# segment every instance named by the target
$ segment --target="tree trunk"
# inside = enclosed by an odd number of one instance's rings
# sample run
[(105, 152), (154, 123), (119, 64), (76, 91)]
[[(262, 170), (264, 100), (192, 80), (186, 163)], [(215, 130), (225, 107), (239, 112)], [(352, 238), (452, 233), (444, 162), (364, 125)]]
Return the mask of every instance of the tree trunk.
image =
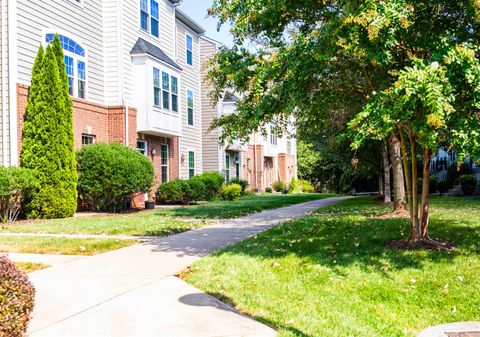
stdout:
[(408, 157), (408, 150), (407, 143), (405, 137), (404, 131), (400, 128), (399, 127), (399, 132), (401, 143), (401, 147), (403, 166), (405, 177), (407, 193), (407, 199), (408, 207), (410, 215), (410, 219), (414, 218), (413, 217), (413, 213), (412, 192), (411, 177), (410, 173)]
[(392, 168), (393, 180), (394, 202), (394, 212), (405, 211), (406, 207), (405, 183), (404, 174), (402, 166), (401, 146), (398, 137), (394, 132), (389, 137), (390, 160)]
[(380, 174), (379, 172), (378, 178), (379, 190), (379, 194), (382, 195), (384, 194), (384, 189), (383, 176), (383, 172), (381, 172)]
[(411, 152), (411, 168), (412, 176), (411, 182), (412, 194), (412, 215), (411, 219), (412, 223), (412, 232), (409, 239), (415, 241), (421, 239), (420, 226), (418, 215), (419, 210), (418, 199), (418, 171), (417, 167), (416, 146), (416, 140), (414, 135), (410, 131), (409, 133)]
[(388, 153), (388, 147), (387, 142), (384, 142), (382, 148), (383, 170), (384, 170), (383, 174), (384, 186), (384, 202), (386, 203), (390, 203), (391, 201), (391, 192), (390, 165)]
[(422, 191), (422, 195), (420, 217), (421, 223), (420, 234), (421, 238), (428, 238), (429, 211), (429, 188), (430, 170), (430, 166), (432, 151), (429, 149), (423, 149), (423, 170)]

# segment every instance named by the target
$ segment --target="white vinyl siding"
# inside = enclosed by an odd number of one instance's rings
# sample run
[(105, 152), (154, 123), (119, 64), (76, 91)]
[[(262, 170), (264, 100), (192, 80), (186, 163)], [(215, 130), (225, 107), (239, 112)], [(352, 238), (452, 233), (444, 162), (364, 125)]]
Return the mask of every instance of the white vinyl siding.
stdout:
[(55, 32), (71, 38), (88, 50), (87, 61), (89, 69), (88, 74), (88, 86), (89, 100), (100, 103), (104, 103), (105, 83), (104, 79), (103, 44), (103, 5), (101, 0), (87, 0), (82, 7), (72, 1), (59, 0), (41, 1), (17, 0), (18, 50), (18, 69), (19, 83), (30, 83), (31, 75), (31, 70), (39, 45), (44, 42), (44, 33), (49, 32)]

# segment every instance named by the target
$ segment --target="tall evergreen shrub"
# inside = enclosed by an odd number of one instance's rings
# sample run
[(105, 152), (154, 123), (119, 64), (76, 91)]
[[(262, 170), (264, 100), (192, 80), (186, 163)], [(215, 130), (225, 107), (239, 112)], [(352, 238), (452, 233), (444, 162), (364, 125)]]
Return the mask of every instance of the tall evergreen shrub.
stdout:
[(77, 205), (77, 178), (73, 133), (73, 105), (68, 92), (68, 84), (63, 54), (58, 36), (56, 36), (52, 46), (47, 46), (46, 53), (41, 45), (32, 70), (32, 80), (26, 109), (21, 156), (21, 166), (36, 171), (40, 188), (32, 196), (26, 206), (28, 218), (59, 218), (70, 217), (75, 213)]

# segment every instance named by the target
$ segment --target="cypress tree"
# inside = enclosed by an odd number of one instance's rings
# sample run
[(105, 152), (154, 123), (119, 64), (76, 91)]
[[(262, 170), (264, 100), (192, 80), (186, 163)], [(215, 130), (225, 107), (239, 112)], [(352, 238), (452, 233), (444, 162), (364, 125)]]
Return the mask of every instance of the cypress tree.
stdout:
[(73, 134), (73, 111), (72, 104), (63, 80), (66, 76), (65, 64), (59, 69), (58, 59), (52, 47), (48, 46), (45, 53), (40, 49), (32, 71), (32, 83), (27, 104), (21, 156), (21, 166), (36, 170), (40, 186), (39, 190), (33, 194), (26, 207), (28, 218), (60, 218), (72, 216), (76, 210), (77, 202), (77, 178)]

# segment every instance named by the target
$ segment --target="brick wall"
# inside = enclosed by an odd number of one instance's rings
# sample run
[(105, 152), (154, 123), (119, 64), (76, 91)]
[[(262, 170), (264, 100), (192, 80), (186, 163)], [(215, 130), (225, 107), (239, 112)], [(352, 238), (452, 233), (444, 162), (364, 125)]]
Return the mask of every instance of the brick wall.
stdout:
[(248, 145), (247, 158), (248, 165), (247, 166), (248, 174), (250, 179), (249, 184), (250, 182), (250, 189), (258, 189), (263, 192), (264, 181), (263, 183), (263, 167), (264, 157), (263, 153), (264, 153), (262, 145)]
[(278, 167), (280, 180), (281, 180), (287, 184), (291, 182), (292, 178), (296, 176), (296, 169), (295, 156), (283, 153), (282, 153), (278, 155)]
[[(74, 112), (73, 116), (74, 138), (75, 148), (80, 148), (82, 144), (82, 133), (96, 136), (96, 142), (110, 143), (115, 142), (125, 143), (125, 120), (126, 106), (107, 106), (76, 98), (73, 98), (73, 104)], [(21, 84), (17, 84), (17, 103), (18, 125), (18, 144), (20, 153), (22, 141), (22, 134), (29, 87)], [(136, 130), (137, 129), (136, 118), (137, 113), (135, 108), (130, 107), (128, 116), (129, 120), (129, 146), (136, 149), (136, 143), (138, 136)]]

